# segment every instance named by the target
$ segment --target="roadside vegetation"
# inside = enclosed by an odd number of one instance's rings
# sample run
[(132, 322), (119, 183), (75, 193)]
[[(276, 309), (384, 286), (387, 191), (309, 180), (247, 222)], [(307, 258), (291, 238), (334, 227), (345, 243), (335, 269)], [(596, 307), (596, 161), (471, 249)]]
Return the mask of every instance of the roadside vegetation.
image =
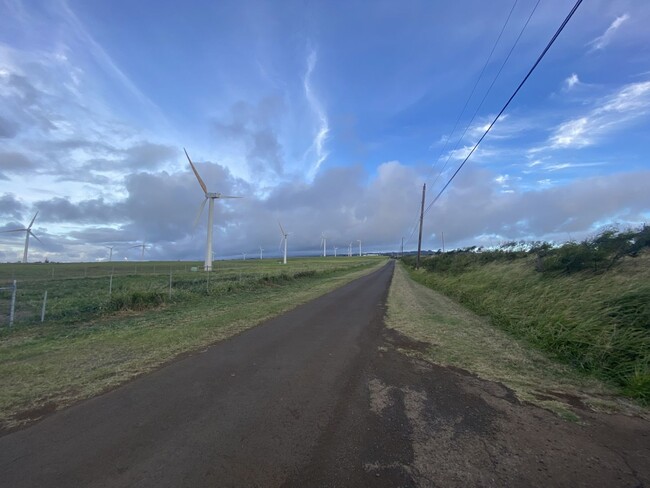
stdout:
[(419, 270), (414, 270), (414, 257), (407, 257), (402, 260), (411, 268), (410, 276), (417, 281), (454, 299), (479, 315), (488, 317), (492, 324), (582, 372), (604, 380), (619, 388), (622, 393), (647, 405), (650, 401), (650, 227), (645, 227), (635, 231), (609, 230), (594, 238), (580, 243), (569, 243), (557, 248), (545, 243), (512, 243), (492, 251), (474, 248), (434, 255), (423, 259)]
[[(283, 267), (274, 260), (253, 260), (218, 263), (208, 279), (207, 273), (191, 271), (181, 263), (174, 263), (172, 295), (169, 299), (169, 262), (165, 273), (161, 273), (162, 263), (139, 263), (138, 275), (113, 273), (113, 296), (108, 295), (108, 275), (97, 270), (97, 276), (88, 274), (83, 265), (57, 264), (52, 278), (51, 265), (11, 265), (0, 265), (0, 275), (6, 279), (11, 272), (32, 273), (30, 281), (24, 274), (19, 280), (19, 290), (33, 287), (35, 297), (41, 297), (44, 286), (61, 294), (52, 293), (52, 310), (45, 323), (40, 323), (40, 313), (24, 312), (22, 318), (10, 329), (5, 321), (0, 328), (0, 430), (14, 427), (79, 400), (101, 393), (186, 353), (196, 351), (258, 324), (370, 272), (385, 263), (385, 258), (378, 257), (296, 258)], [(48, 272), (38, 275), (38, 266)], [(107, 262), (103, 271), (113, 269)], [(64, 303), (54, 304), (58, 298)]]

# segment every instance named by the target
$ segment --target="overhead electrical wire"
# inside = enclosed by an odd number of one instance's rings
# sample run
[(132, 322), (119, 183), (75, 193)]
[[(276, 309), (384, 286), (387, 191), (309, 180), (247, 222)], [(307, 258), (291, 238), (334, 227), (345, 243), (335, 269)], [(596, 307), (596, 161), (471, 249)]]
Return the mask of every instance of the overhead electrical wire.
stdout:
[(583, 0), (577, 0), (573, 7), (544, 49), (526, 75), (520, 83), (499, 112), (488, 126), (483, 134), (479, 139), (447, 182), (427, 207), (424, 212), (426, 214), (430, 209), (439, 199), (481, 143), (521, 89), (531, 75), (559, 36), (575, 13), (581, 4)]
[[(519, 0), (515, 0), (506, 18), (498, 35), (482, 68), (480, 73), (475, 82), (468, 97), (465, 102), (463, 107), (456, 120), (449, 136), (445, 141), (444, 145), (431, 168), (425, 180), (425, 182), (429, 180), (437, 164), (440, 160), (463, 115), (470, 101), (473, 96), (478, 85), (481, 80), (497, 46), (509, 22), (513, 12)], [(407, 243), (409, 241), (417, 227), (417, 223), (419, 220), (419, 210), (418, 212), (418, 216), (410, 234), (407, 240)]]
[(433, 188), (442, 174), (454, 153), (458, 148), (465, 135), (471, 126), (487, 97), (495, 84), (517, 45), (534, 14), (541, 0), (537, 0), (526, 21), (522, 27), (518, 35), (494, 77), (492, 81), (475, 110), (471, 118), (467, 124), (462, 134), (449, 154), (442, 168), (431, 186)]
[(443, 155), (448, 144), (456, 130), (461, 119), (465, 112), (469, 103), (475, 92), (478, 85), (481, 80), (499, 42), (508, 24), (514, 10), (519, 0), (515, 0), (495, 41), (478, 77), (477, 78), (465, 103), (455, 122), (451, 132), (446, 140), (427, 177), (424, 181), (428, 181), (435, 168), (436, 165)]

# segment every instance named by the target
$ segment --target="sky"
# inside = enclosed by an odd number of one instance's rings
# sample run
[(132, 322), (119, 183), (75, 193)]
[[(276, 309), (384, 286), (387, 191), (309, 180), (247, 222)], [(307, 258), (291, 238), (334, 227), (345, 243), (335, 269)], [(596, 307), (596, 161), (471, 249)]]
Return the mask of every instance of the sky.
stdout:
[[(330, 253), (343, 253), (360, 239), (364, 252), (398, 250), (403, 237), (406, 250), (417, 248), (417, 222), (423, 183), (427, 184), (427, 206), (441, 190), (519, 84), (573, 6), (573, 0), (343, 1), (200, 1), (0, 0), (0, 231), (24, 228), (39, 211), (32, 229), (40, 241), (31, 240), (29, 261), (105, 261), (113, 245), (113, 260), (139, 260), (141, 250), (130, 246), (146, 243), (145, 260), (203, 259), (208, 212), (193, 225), (204, 196), (183, 152), (185, 147), (210, 191), (245, 198), (215, 201), (214, 258), (260, 255), (279, 256), (279, 220), (289, 235), (289, 254), (317, 252), (324, 233)], [(447, 248), (496, 245), (509, 240), (547, 240), (555, 242), (588, 238), (608, 226), (640, 226), (650, 218), (650, 2), (635, 0), (592, 0), (584, 2), (519, 93), (457, 176), (424, 215), (423, 249)], [(0, 263), (22, 260), (24, 232), (0, 233)]]

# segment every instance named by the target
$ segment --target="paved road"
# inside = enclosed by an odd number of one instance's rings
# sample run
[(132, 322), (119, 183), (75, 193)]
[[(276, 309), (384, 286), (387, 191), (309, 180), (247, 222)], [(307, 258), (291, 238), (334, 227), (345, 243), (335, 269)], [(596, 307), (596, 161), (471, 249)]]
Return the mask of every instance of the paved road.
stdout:
[(106, 394), (57, 413), (31, 427), (0, 438), (0, 485), (8, 487), (127, 487), (279, 486), (309, 461), (312, 450), (338, 407), (345, 403), (346, 388), (367, 361), (382, 323), (383, 307), (393, 268), (393, 264), (253, 329), (212, 347), (203, 353), (179, 361)]
[(482, 380), (464, 371), (420, 361), (403, 352), (428, 347), (383, 327), (384, 304), (393, 268), (392, 264), (264, 324), (110, 392), (53, 415), (34, 426), (0, 437), (0, 488), (9, 487), (335, 487), (580, 487), (650, 487), (650, 423), (643, 419), (581, 411), (582, 424), (567, 422), (547, 411), (519, 402), (512, 392), (500, 384)]

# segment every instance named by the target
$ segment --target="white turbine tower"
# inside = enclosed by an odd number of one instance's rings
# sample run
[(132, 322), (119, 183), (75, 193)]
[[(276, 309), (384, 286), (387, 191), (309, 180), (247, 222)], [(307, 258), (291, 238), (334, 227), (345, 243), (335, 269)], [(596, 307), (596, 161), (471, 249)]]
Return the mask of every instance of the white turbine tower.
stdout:
[(349, 243), (348, 252), (348, 257), (352, 257), (352, 242)]
[(12, 232), (25, 232), (25, 241), (23, 259), (22, 263), (27, 263), (28, 254), (29, 242), (30, 235), (40, 242), (42, 242), (31, 230), (33, 224), (39, 212), (37, 211), (30, 223), (26, 228), (13, 229), (1, 232), (5, 233)]
[(327, 251), (326, 253), (327, 247), (326, 248), (327, 238), (324, 233), (322, 233), (321, 238), (321, 244), (323, 247), (323, 257), (326, 257), (327, 255)]
[(357, 241), (359, 244), (359, 255), (361, 258), (362, 254), (361, 247), (361, 243), (362, 241), (361, 240), (357, 240)]
[(281, 238), (280, 245), (284, 247), (283, 258), (283, 264), (287, 264), (287, 241), (289, 234), (290, 233), (285, 232), (280, 222), (278, 222), (280, 229), (282, 237)]
[(335, 246), (334, 249), (334, 257), (337, 257), (337, 251), (338, 247)]
[(243, 257), (243, 260), (246, 260), (247, 253), (245, 252), (242, 253)]
[(103, 246), (106, 247), (108, 250), (109, 248), (109, 260), (107, 261), (111, 262), (112, 261), (112, 257), (114, 246)]
[(195, 225), (197, 224), (207, 201), (209, 201), (207, 231), (207, 240), (204, 264), (204, 271), (212, 271), (212, 240), (213, 230), (214, 200), (217, 199), (223, 199), (242, 198), (242, 197), (221, 195), (221, 193), (208, 192), (207, 187), (201, 178), (198, 172), (184, 147), (184, 151), (194, 173), (203, 191), (205, 196), (195, 220)]
[(260, 257), (259, 259), (262, 260), (263, 258), (263, 253), (264, 249), (260, 246), (259, 245)]
[(141, 248), (141, 261), (144, 261), (144, 256), (146, 245), (144, 241), (143, 240), (142, 244), (135, 245), (130, 247), (129, 249), (137, 248)]

